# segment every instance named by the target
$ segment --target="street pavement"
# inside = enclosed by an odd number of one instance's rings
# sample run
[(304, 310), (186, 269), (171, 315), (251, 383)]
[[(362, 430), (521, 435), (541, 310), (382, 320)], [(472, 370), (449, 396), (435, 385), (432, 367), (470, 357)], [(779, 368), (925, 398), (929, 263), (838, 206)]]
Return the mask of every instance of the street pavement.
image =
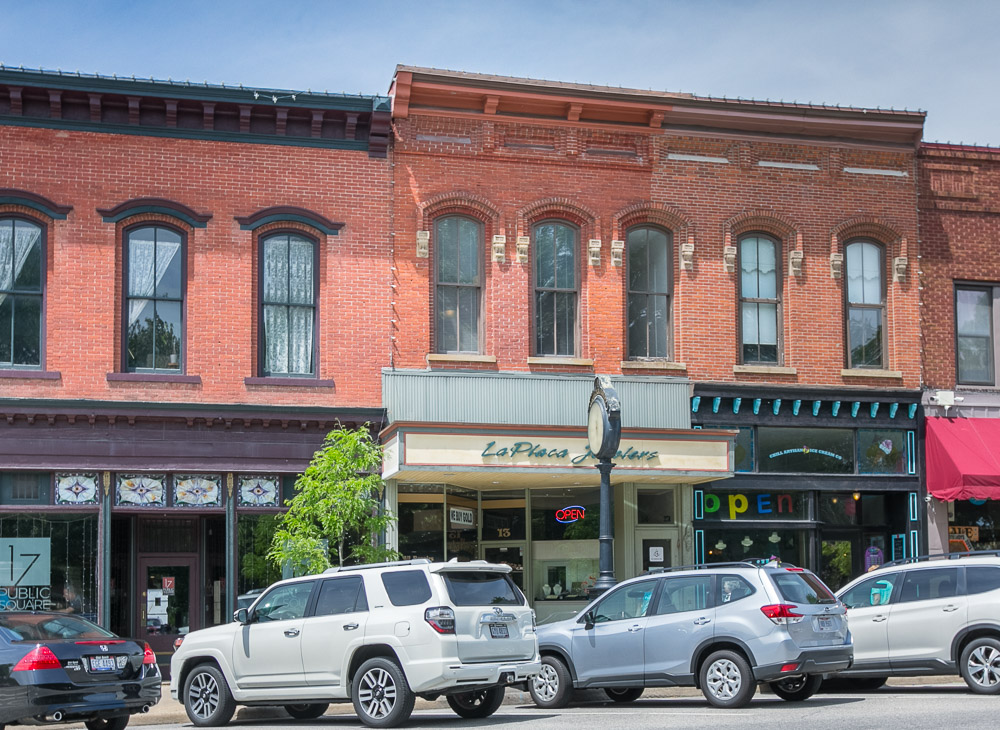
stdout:
[[(492, 730), (534, 730), (626, 727), (630, 730), (662, 728), (708, 728), (715, 730), (724, 725), (750, 729), (799, 728), (806, 730), (869, 730), (907, 730), (957, 728), (964, 730), (996, 728), (1000, 697), (973, 695), (956, 676), (914, 679), (894, 679), (880, 691), (862, 694), (853, 692), (821, 693), (802, 703), (788, 703), (760, 690), (749, 707), (739, 710), (718, 710), (709, 706), (698, 691), (690, 689), (649, 690), (634, 704), (609, 703), (601, 692), (578, 692), (569, 708), (557, 711), (546, 711), (533, 707), (527, 694), (510, 690), (505, 703), (495, 715), (485, 720), (465, 720), (455, 715), (443, 700), (435, 702), (417, 701), (417, 708), (406, 728), (459, 728), (488, 727)], [(295, 721), (279, 708), (240, 708), (231, 726), (243, 728), (281, 728), (289, 730), (344, 730), (364, 727), (356, 718), (350, 704), (332, 705), (325, 716), (313, 721)], [(163, 686), (165, 699), (147, 715), (134, 716), (130, 726), (145, 726), (144, 730), (162, 730), (192, 727), (181, 707), (170, 699), (167, 685)]]

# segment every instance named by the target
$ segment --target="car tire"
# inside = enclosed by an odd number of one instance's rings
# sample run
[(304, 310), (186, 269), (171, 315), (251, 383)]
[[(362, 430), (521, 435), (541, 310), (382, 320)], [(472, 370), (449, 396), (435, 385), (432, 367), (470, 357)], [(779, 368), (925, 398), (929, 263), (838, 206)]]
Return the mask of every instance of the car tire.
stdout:
[(803, 701), (813, 696), (819, 689), (822, 684), (823, 680), (821, 675), (805, 675), (805, 676), (789, 678), (776, 681), (769, 684), (771, 691), (783, 700), (793, 702)]
[(505, 687), (499, 686), (486, 689), (463, 693), (448, 695), (446, 698), (449, 705), (456, 714), (467, 719), (480, 719), (488, 717), (495, 713), (503, 702), (505, 694)]
[[(129, 725), (130, 715), (124, 715), (110, 718), (102, 718), (86, 721), (84, 724), (88, 730), (123, 730)], [(0, 730), (3, 730), (3, 726), (0, 726)]]
[(705, 660), (700, 669), (700, 686), (705, 697), (711, 705), (721, 708), (743, 708), (749, 703), (756, 691), (756, 683), (747, 660), (739, 653), (729, 650), (722, 650), (711, 653)]
[(605, 693), (609, 699), (617, 703), (629, 703), (638, 699), (643, 693), (643, 688), (604, 688)]
[(323, 715), (329, 707), (329, 703), (312, 703), (308, 704), (294, 704), (284, 705), (284, 709), (292, 718), (302, 720), (314, 719)]
[(375, 657), (364, 662), (356, 672), (352, 685), (352, 699), (356, 714), (362, 723), (370, 727), (383, 728), (395, 727), (407, 721), (412, 713), (415, 701), (415, 697), (402, 670), (396, 662), (391, 659), (383, 657)]
[(565, 707), (569, 702), (572, 696), (572, 680), (569, 670), (561, 660), (553, 656), (543, 656), (541, 662), (540, 673), (528, 681), (529, 692), (536, 706), (545, 709), (559, 709)]
[(993, 695), (1000, 693), (1000, 643), (997, 639), (986, 637), (971, 640), (962, 652), (960, 659), (960, 669), (961, 675), (973, 693)]
[(196, 727), (217, 727), (225, 725), (232, 719), (236, 709), (236, 704), (222, 671), (214, 664), (205, 663), (197, 666), (189, 673), (185, 681), (182, 698), (182, 702), (188, 717)]

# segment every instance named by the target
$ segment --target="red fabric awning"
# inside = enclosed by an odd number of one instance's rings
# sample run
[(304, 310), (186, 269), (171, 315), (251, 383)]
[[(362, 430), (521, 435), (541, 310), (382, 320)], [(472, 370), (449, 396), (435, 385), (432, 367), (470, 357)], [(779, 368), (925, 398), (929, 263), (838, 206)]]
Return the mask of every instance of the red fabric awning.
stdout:
[(948, 501), (974, 499), (1000, 499), (1000, 419), (978, 418), (927, 418), (925, 447), (928, 492), (939, 500)]

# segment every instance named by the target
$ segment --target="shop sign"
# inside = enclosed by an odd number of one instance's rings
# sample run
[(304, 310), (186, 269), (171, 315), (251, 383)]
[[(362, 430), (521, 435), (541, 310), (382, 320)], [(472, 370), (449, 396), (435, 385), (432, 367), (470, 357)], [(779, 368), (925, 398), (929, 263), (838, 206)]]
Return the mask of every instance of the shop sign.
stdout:
[[(583, 453), (573, 455), (568, 448), (555, 446), (542, 442), (520, 441), (507, 445), (498, 445), (496, 441), (490, 441), (482, 451), (482, 458), (497, 457), (503, 457), (514, 460), (520, 457), (533, 458), (545, 458), (567, 460), (572, 464), (577, 465), (589, 460), (598, 460), (587, 444)], [(642, 450), (629, 446), (618, 450), (614, 459), (622, 461), (635, 461), (639, 462), (656, 460), (659, 455), (659, 451)]]
[(475, 526), (475, 513), (472, 509), (449, 507), (449, 522), (452, 527), (465, 528), (471, 528)]
[(51, 538), (12, 538), (0, 540), (0, 610), (14, 611), (19, 610), (49, 610), (51, 606)]
[(171, 596), (175, 594), (175, 577), (164, 576), (162, 580), (162, 585), (163, 595)]
[(555, 518), (557, 522), (565, 524), (571, 524), (576, 522), (585, 518), (585, 507), (577, 505), (565, 507), (556, 511)]
[(706, 492), (703, 496), (704, 520), (797, 520), (806, 518), (804, 497), (800, 494), (786, 493), (714, 493)]
[(962, 526), (950, 525), (948, 529), (950, 536), (961, 536), (972, 542), (979, 542), (979, 526)]

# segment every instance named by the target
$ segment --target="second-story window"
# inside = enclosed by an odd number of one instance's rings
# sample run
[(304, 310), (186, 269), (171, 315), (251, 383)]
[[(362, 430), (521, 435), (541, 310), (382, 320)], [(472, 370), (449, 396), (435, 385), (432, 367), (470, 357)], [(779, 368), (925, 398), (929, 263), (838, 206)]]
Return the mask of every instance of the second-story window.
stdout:
[(262, 316), (261, 328), (263, 372), (264, 376), (315, 376), (316, 280), (316, 245), (314, 241), (298, 234), (280, 233), (265, 237), (261, 242)]
[(670, 234), (658, 228), (644, 226), (629, 230), (627, 236), (628, 262), (628, 357), (633, 358), (666, 358), (672, 356), (671, 308), (672, 302), (672, 260), (670, 247), (671, 241)]
[(777, 265), (777, 243), (771, 238), (760, 235), (750, 235), (740, 239), (739, 252), (740, 261), (741, 355), (743, 363), (777, 364), (779, 360), (780, 308), (780, 277)]
[(993, 311), (1000, 294), (1000, 289), (988, 286), (972, 286), (964, 285), (956, 287), (956, 337), (957, 359), (957, 380), (958, 384), (983, 385), (992, 385), (996, 384), (994, 349), (995, 351)]
[(183, 369), (184, 355), (183, 306), (185, 285), (183, 238), (177, 231), (161, 226), (145, 226), (127, 231), (125, 238), (126, 285), (125, 312), (125, 367), (127, 371), (158, 371), (179, 372)]
[(480, 349), (481, 278), (482, 226), (472, 219), (454, 216), (438, 219), (435, 224), (436, 305), (437, 351), (441, 353), (478, 353)]
[(44, 274), (42, 235), (43, 229), (39, 226), (19, 218), (2, 218), (0, 222), (0, 368), (37, 368), (41, 366), (42, 343), (41, 339)]
[(884, 368), (885, 303), (883, 271), (883, 248), (871, 241), (855, 241), (848, 244), (845, 250), (847, 287), (846, 299), (848, 368)]
[(534, 229), (535, 283), (535, 355), (575, 356), (577, 352), (577, 303), (578, 299), (577, 260), (577, 230), (559, 221), (538, 224)]

